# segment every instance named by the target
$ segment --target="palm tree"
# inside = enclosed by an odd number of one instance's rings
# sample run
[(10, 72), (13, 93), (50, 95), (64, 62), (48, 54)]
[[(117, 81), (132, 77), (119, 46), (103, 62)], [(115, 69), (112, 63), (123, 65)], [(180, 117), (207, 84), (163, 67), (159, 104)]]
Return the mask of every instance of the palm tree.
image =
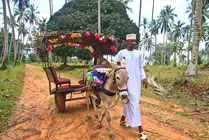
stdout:
[(20, 43), (19, 50), (21, 53), (19, 53), (19, 60), (22, 60), (23, 54), (24, 44), (25, 36), (29, 33), (27, 29), (26, 28), (24, 23), (21, 23), (18, 28), (18, 32), (19, 32), (18, 36), (21, 36), (22, 47)]
[(19, 22), (24, 16), (24, 12), (30, 5), (30, 0), (13, 0), (14, 4), (16, 7), (16, 14), (18, 10), (19, 13), (17, 14), (19, 15), (18, 20)]
[[(189, 25), (185, 25), (187, 26), (183, 27), (184, 40), (187, 42), (188, 42), (187, 47), (187, 61), (185, 62), (189, 63), (190, 58), (190, 54), (191, 48), (189, 44), (190, 44), (191, 40), (190, 29), (191, 29)], [(190, 38), (190, 42), (189, 40)]]
[[(19, 25), (25, 21), (27, 21), (27, 20), (26, 16), (25, 11), (30, 5), (30, 0), (11, 0), (15, 3), (14, 4), (16, 7), (14, 14), (15, 17), (18, 16), (17, 22), (18, 20)], [(13, 68), (16, 64), (16, 62), (18, 58), (18, 52), (19, 48), (18, 47), (18, 42), (16, 48), (14, 51), (15, 51), (14, 53), (15, 55), (14, 57)], [(18, 34), (18, 39), (19, 41), (19, 37), (20, 33), (18, 33), (19, 35)]]
[(155, 50), (157, 46), (157, 35), (159, 31), (159, 26), (156, 20), (154, 19), (153, 19), (149, 26), (150, 31), (149, 29), (149, 31), (155, 36)]
[[(166, 5), (168, 6), (163, 7), (165, 8), (161, 10), (160, 15), (158, 18), (158, 22), (160, 26), (159, 26), (161, 29), (161, 33), (163, 33), (163, 43), (164, 45), (165, 46), (165, 37), (166, 33), (170, 31), (171, 27), (171, 25), (174, 21), (174, 17), (177, 17), (177, 15), (172, 12), (175, 10), (175, 9), (170, 6)], [(165, 58), (164, 54), (166, 52), (166, 48), (164, 47), (164, 53), (163, 50), (162, 53), (162, 64), (165, 65)]]
[(208, 58), (205, 64), (205, 65), (209, 65), (209, 25), (206, 23), (205, 22), (202, 26), (201, 39), (201, 40), (205, 42), (205, 50), (207, 53), (206, 54)]
[(191, 39), (193, 24), (193, 19), (195, 4), (195, 0), (191, 0), (193, 1), (191, 3), (192, 7), (190, 6), (186, 8), (189, 9), (185, 12), (189, 12), (191, 8), (192, 10), (190, 14), (189, 13), (189, 18), (191, 18), (190, 21), (190, 27), (189, 36), (188, 43), (187, 58), (187, 64), (189, 64), (189, 53), (190, 49), (189, 48), (191, 43)]
[[(147, 35), (146, 31), (148, 24), (148, 19), (144, 17), (143, 18), (143, 23), (140, 25), (143, 26), (144, 30), (143, 28), (144, 31), (142, 40), (144, 40), (148, 39), (148, 33)], [(143, 53), (144, 51), (143, 56), (143, 60), (145, 56), (145, 49), (143, 46)], [(143, 44), (142, 42), (141, 44)]]
[(6, 4), (6, 0), (2, 0), (3, 6), (3, 10), (4, 24), (4, 54), (3, 61), (2, 65), (0, 69), (4, 70), (7, 69), (8, 61), (8, 36), (7, 21), (7, 17)]
[[(12, 14), (10, 6), (10, 2), (11, 1), (7, 0), (7, 3), (9, 11), (11, 23), (12, 31), (12, 37), (14, 48), (14, 61), (17, 54), (17, 50), (16, 52), (17, 48), (16, 42), (15, 31), (15, 23), (16, 25), (14, 17)], [(15, 67), (15, 65), (11, 66), (14, 67)]]
[(132, 12), (132, 10), (128, 5), (129, 2), (133, 2), (133, 0), (119, 0), (123, 5), (124, 6), (124, 10), (128, 10)]
[(32, 5), (30, 5), (29, 9), (26, 10), (26, 11), (30, 25), (29, 30), (29, 35), (26, 42), (27, 43), (29, 38), (31, 37), (31, 26), (35, 24), (38, 24), (38, 19), (37, 14), (41, 13), (38, 11), (37, 10), (38, 7), (35, 7), (33, 3)]
[(192, 55), (192, 59), (188, 68), (185, 73), (185, 75), (195, 75), (197, 74), (196, 65), (197, 67), (198, 57), (199, 44), (200, 40), (201, 29), (202, 23), (201, 25), (202, 17), (202, 9), (203, 5), (202, 0), (196, 0), (195, 14), (194, 25), (194, 31), (193, 40)]
[(183, 25), (186, 23), (179, 21), (178, 21), (176, 25), (175, 23), (173, 27), (174, 31), (173, 29), (172, 34), (174, 35), (174, 39), (177, 41), (179, 41), (180, 38), (183, 37), (184, 33), (183, 35)]
[(41, 35), (45, 35), (46, 29), (46, 25), (47, 19), (42, 17), (42, 20), (39, 20), (38, 24), (38, 28), (40, 31)]

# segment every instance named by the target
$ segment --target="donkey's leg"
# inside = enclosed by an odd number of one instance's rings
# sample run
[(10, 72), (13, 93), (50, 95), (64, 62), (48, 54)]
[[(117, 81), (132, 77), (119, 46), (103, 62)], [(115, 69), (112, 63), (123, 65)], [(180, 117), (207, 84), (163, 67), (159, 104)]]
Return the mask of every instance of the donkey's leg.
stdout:
[(102, 115), (100, 119), (99, 118), (99, 123), (97, 128), (99, 129), (103, 127), (102, 126), (101, 124), (104, 117), (106, 113), (106, 109), (104, 109), (102, 113)]
[(95, 113), (95, 117), (98, 118), (98, 114), (96, 104), (95, 100), (97, 99), (93, 98), (92, 97), (92, 101)]
[(109, 126), (110, 136), (113, 140), (115, 137), (112, 130), (111, 125), (110, 121), (111, 123), (111, 119), (109, 111), (107, 109), (106, 114), (108, 115), (106, 115)]
[(86, 96), (87, 110), (87, 114), (88, 116), (87, 115), (88, 119), (92, 118), (90, 117), (89, 104), (89, 98), (90, 94), (89, 96), (90, 92), (88, 91), (86, 91)]

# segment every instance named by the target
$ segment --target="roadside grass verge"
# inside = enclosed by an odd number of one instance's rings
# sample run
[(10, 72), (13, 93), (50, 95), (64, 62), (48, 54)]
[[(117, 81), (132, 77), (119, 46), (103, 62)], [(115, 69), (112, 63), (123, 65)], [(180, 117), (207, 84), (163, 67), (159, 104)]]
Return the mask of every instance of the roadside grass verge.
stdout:
[(166, 91), (170, 96), (171, 97), (164, 97), (157, 95), (156, 94), (153, 88), (144, 89), (142, 86), (142, 94), (156, 99), (165, 101), (165, 100), (179, 105), (183, 105), (189, 107), (195, 108), (201, 111), (209, 110), (209, 106), (208, 102), (209, 98), (208, 92), (209, 94), (209, 71), (207, 70), (198, 69), (198, 75), (194, 77), (194, 76), (188, 77), (190, 76), (185, 76), (184, 73), (186, 71), (186, 67), (182, 67), (178, 66), (179, 67), (167, 66), (158, 66), (154, 65), (156, 66), (146, 66), (145, 70), (147, 70), (146, 74), (147, 78), (149, 76), (153, 76), (156, 82), (163, 86)]
[(189, 135), (194, 138), (197, 138), (201, 140), (209, 139), (209, 132), (208, 130), (209, 122), (205, 121), (202, 120), (194, 116), (188, 114), (184, 112), (180, 112), (170, 109), (160, 106), (144, 101), (141, 101), (141, 107), (140, 105), (141, 111), (142, 113), (147, 115), (159, 121), (170, 125), (177, 130), (178, 130), (184, 133), (185, 134)]
[(15, 104), (15, 101), (17, 101), (22, 91), (23, 86), (24, 70), (24, 64), (22, 63), (17, 63), (16, 67), (12, 68), (10, 65), (6, 70), (1, 70), (0, 73), (0, 131), (5, 127), (8, 121), (9, 113), (11, 112), (12, 108)]

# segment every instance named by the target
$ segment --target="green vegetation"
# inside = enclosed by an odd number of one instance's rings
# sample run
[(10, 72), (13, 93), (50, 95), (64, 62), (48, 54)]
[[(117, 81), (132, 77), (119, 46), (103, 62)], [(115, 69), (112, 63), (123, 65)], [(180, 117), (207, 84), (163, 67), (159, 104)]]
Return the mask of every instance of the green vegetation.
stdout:
[(183, 74), (186, 68), (182, 67), (161, 66), (153, 65), (155, 66), (146, 66), (147, 68), (151, 70), (146, 72), (147, 77), (150, 76), (154, 76), (154, 80), (158, 83), (165, 88), (166, 94), (164, 97), (157, 95), (153, 88), (150, 87), (147, 89), (142, 88), (142, 94), (160, 100), (165, 100), (165, 99), (174, 103), (197, 108), (201, 110), (209, 110), (208, 101), (208, 92), (209, 85), (208, 87), (209, 76), (209, 72), (207, 69), (203, 70), (204, 69), (198, 69), (198, 74), (196, 77), (192, 77), (184, 76)]
[(0, 72), (0, 130), (2, 130), (5, 126), (6, 122), (7, 124), (9, 113), (11, 112), (12, 108), (15, 104), (15, 102), (18, 98), (22, 91), (23, 86), (24, 68), (24, 64), (21, 64), (19, 62), (15, 68), (13, 68), (10, 66), (5, 70)]

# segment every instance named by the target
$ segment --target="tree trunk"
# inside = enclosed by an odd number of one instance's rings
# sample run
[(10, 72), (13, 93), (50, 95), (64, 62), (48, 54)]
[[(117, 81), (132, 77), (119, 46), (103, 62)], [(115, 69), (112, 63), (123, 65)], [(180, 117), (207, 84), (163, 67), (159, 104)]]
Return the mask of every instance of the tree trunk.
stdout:
[[(3, 47), (1, 53), (0, 60), (4, 61), (1, 59), (3, 59), (4, 51), (4, 47), (5, 49), (4, 45), (3, 43)], [(2, 38), (2, 40), (3, 40), (3, 39)]]
[(187, 64), (189, 64), (189, 60), (190, 54), (189, 56), (190, 51), (189, 47), (191, 42), (192, 28), (193, 23), (192, 25), (193, 21), (193, 19), (195, 4), (195, 0), (193, 0), (192, 10), (190, 23), (190, 27), (189, 36), (188, 43), (187, 56)]
[[(101, 13), (100, 0), (98, 0), (98, 34), (101, 35)], [(102, 57), (104, 56), (100, 55), (102, 56), (95, 56), (94, 65), (101, 64), (102, 62)]]
[(193, 40), (192, 55), (192, 59), (188, 68), (186, 72), (185, 71), (185, 75), (190, 75), (190, 76), (198, 74), (197, 73), (196, 67), (197, 65), (198, 59), (198, 55), (200, 39), (201, 28), (202, 24), (201, 25), (202, 15), (202, 0), (196, 0), (195, 14), (194, 23), (194, 31)]
[[(155, 0), (153, 0), (152, 11), (151, 24), (151, 29), (153, 25), (153, 23), (152, 25), (154, 13), (154, 4)], [(152, 47), (152, 30), (151, 32), (151, 43), (150, 43)], [(150, 50), (150, 62), (151, 60), (151, 48)]]
[(64, 65), (68, 64), (67, 63), (67, 58), (68, 57), (64, 56)]
[(164, 65), (164, 52), (165, 42), (164, 44), (165, 40), (164, 42), (165, 36), (165, 32), (164, 30), (163, 39), (163, 44), (162, 53), (161, 64)]
[(8, 50), (9, 48), (8, 57), (8, 62), (10, 58), (10, 56), (11, 51), (12, 45), (13, 34), (10, 39), (10, 44)]
[(18, 54), (19, 50), (18, 52), (19, 48), (18, 45), (19, 45), (18, 41), (19, 42), (19, 36), (18, 34), (18, 39), (16, 40), (18, 40), (17, 44), (16, 45), (16, 49), (14, 46), (14, 59), (12, 67), (15, 67), (16, 65), (16, 63), (18, 59)]
[(50, 13), (50, 18), (52, 14), (53, 16), (53, 0), (49, 0)]
[(176, 51), (175, 49), (174, 56), (174, 67), (176, 67)]
[(100, 36), (101, 32), (101, 11), (100, 4), (100, 0), (98, 0), (98, 33)]
[[(49, 0), (50, 14), (50, 18), (53, 14), (53, 0)], [(52, 52), (50, 51), (48, 53), (49, 59), (49, 63), (51, 66), (52, 62)]]
[(8, 34), (7, 23), (7, 19), (6, 4), (6, 0), (2, 0), (3, 6), (3, 10), (4, 24), (4, 54), (3, 61), (2, 65), (0, 69), (4, 70), (7, 69), (8, 61)]
[[(11, 11), (10, 2), (11, 1), (7, 0), (7, 4), (9, 11), (10, 19), (12, 19), (11, 25), (12, 29), (12, 36), (14, 48), (14, 60), (15, 62), (15, 58), (17, 54), (17, 52), (15, 51), (17, 47), (16, 44), (15, 30), (14, 25), (14, 18)], [(17, 63), (13, 63), (13, 65), (12, 67), (16, 66), (14, 64), (15, 64)]]
[(141, 14), (142, 4), (142, 0), (140, 0), (140, 4), (139, 13), (139, 20), (138, 24), (139, 32), (139, 44), (141, 40), (140, 28), (141, 20)]

